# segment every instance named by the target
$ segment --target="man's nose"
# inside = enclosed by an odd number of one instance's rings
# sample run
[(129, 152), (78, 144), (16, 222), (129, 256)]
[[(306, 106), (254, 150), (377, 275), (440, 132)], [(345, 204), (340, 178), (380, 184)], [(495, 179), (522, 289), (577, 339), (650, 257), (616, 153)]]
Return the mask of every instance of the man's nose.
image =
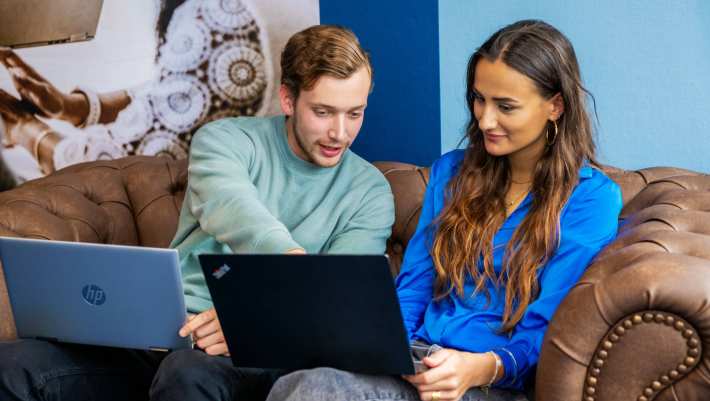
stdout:
[(339, 114), (334, 118), (330, 131), (329, 129), (329, 137), (334, 140), (341, 141), (347, 136), (345, 120), (345, 115)]

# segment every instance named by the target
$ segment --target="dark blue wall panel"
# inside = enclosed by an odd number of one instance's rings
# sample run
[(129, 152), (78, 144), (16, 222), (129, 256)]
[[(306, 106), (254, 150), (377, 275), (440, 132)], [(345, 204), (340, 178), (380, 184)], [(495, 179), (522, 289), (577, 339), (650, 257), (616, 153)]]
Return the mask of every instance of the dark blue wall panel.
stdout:
[(428, 165), (441, 154), (440, 123), (440, 102), (438, 12), (438, 1), (428, 0), (414, 2), (410, 0), (362, 0), (355, 2), (336, 0), (320, 0), (320, 23), (343, 25), (353, 30), (371, 56), (374, 69), (375, 87), (370, 97), (363, 128), (353, 147), (354, 152), (371, 161), (382, 160), (407, 162), (422, 165)]

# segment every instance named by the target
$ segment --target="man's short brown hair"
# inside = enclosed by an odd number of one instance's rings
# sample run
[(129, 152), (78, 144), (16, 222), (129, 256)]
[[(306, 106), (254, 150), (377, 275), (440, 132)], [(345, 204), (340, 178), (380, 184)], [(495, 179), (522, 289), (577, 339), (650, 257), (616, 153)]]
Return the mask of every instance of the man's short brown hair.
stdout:
[(347, 79), (362, 67), (366, 67), (372, 80), (373, 73), (368, 54), (361, 47), (359, 41), (352, 31), (344, 27), (329, 25), (315, 25), (295, 34), (288, 41), (281, 55), (281, 83), (289, 89), (293, 96), (297, 98), (301, 90), (311, 90), (321, 75), (327, 75), (341, 79)]

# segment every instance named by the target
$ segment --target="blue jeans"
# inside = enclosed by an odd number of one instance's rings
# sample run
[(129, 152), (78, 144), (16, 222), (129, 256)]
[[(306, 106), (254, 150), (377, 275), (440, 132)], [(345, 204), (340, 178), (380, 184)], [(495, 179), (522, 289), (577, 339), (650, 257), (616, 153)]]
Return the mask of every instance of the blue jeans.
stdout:
[[(395, 400), (420, 401), (419, 394), (413, 386), (399, 377), (389, 376), (376, 376), (353, 373), (330, 368), (316, 368), (318, 369), (296, 371), (278, 379), (272, 388), (266, 401), (328, 401), (332, 400), (345, 401), (391, 401)], [(467, 391), (460, 401), (528, 401), (524, 394), (507, 390), (491, 389), (487, 395), (477, 387)]]
[(168, 354), (103, 347), (53, 343), (34, 340), (21, 340), (9, 342), (0, 342), (0, 401), (57, 401), (61, 400), (82, 401), (93, 401), (188, 400), (192, 401), (207, 400), (264, 400), (274, 382), (284, 372), (256, 369), (234, 368), (229, 358), (210, 356), (199, 350), (180, 350)]

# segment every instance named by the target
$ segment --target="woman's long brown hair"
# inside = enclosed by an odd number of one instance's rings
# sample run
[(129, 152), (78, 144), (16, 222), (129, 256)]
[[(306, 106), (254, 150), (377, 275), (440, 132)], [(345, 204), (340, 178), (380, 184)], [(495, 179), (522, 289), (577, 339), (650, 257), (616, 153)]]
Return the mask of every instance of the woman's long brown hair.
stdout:
[[(505, 286), (505, 307), (500, 331), (510, 333), (522, 318), (527, 307), (536, 297), (539, 291), (537, 279), (538, 270), (552, 257), (558, 245), (560, 232), (559, 225), (560, 213), (578, 180), (578, 171), (585, 162), (597, 167), (591, 122), (586, 107), (586, 97), (589, 93), (582, 85), (578, 64), (572, 45), (565, 36), (553, 27), (541, 21), (526, 20), (512, 24), (495, 33), (469, 59), (467, 75), (467, 102), (470, 118), (466, 131), (468, 143), (460, 170), (447, 186), (445, 207), (434, 223), (435, 234), (432, 246), (432, 254), (436, 272), (434, 298), (440, 300), (455, 291), (458, 296), (464, 296), (464, 283), (469, 275), (475, 284), (474, 294), (484, 290), (488, 279), (498, 287)], [(482, 58), (492, 61), (499, 60), (532, 80), (543, 98), (548, 99), (560, 93), (564, 104), (564, 112), (557, 121), (558, 133), (536, 165), (531, 190), (532, 204), (525, 218), (516, 229), (506, 247), (501, 272), (497, 275), (493, 266), (493, 238), (506, 219), (505, 197), (511, 182), (510, 166), (507, 157), (495, 157), (486, 152), (480, 128), (474, 114), (474, 85), (476, 64)], [(550, 139), (554, 131), (551, 122), (545, 128), (551, 130)]]

